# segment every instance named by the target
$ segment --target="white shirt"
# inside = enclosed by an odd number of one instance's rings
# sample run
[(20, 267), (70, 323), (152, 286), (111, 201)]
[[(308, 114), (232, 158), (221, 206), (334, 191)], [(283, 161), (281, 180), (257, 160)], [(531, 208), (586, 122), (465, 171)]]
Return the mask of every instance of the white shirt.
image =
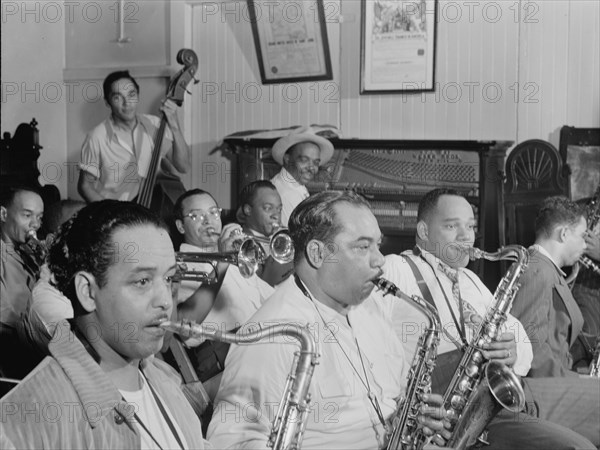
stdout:
[[(459, 317), (458, 304), (453, 300), (452, 283), (438, 268), (441, 261), (429, 252), (422, 251), (424, 259), (416, 256), (410, 250), (402, 253), (414, 261), (428, 286), (439, 312), (441, 325), (445, 332), (441, 334), (437, 354), (441, 354), (456, 350), (454, 343), (447, 337), (446, 332), (460, 343), (460, 336), (443, 294), (448, 298), (456, 317)], [(413, 355), (417, 347), (418, 338), (428, 326), (427, 317), (418, 309), (401, 300), (397, 300), (393, 315), (393, 320), (396, 331), (403, 345), (406, 354)], [(486, 312), (494, 300), (493, 295), (472, 271), (465, 269), (458, 269), (460, 291), (463, 301), (468, 302), (481, 317), (485, 317)], [(415, 295), (423, 297), (410, 267), (401, 255), (386, 255), (383, 277), (395, 284), (401, 291), (410, 296)], [(502, 330), (514, 333), (517, 346), (517, 359), (513, 369), (516, 374), (525, 376), (530, 369), (533, 356), (532, 348), (522, 324), (513, 316), (509, 314)], [(475, 331), (467, 325), (466, 336), (467, 342), (471, 342)]]
[[(223, 331), (231, 330), (242, 325), (256, 312), (264, 301), (273, 293), (274, 289), (255, 274), (249, 278), (243, 278), (237, 266), (229, 265), (220, 289), (215, 299), (212, 309), (202, 324), (209, 327)], [(178, 295), (180, 301), (186, 300), (200, 287), (200, 283), (192, 281), (182, 281)], [(212, 272), (212, 266), (207, 263), (188, 263), (189, 269)], [(180, 252), (204, 252), (201, 248), (183, 242), (180, 247)]]
[[(306, 297), (297, 286), (294, 276), (282, 283), (260, 309), (237, 334), (243, 334), (260, 324), (264, 327), (280, 323), (292, 323), (307, 326), (315, 338), (320, 356), (310, 384), (311, 407), (302, 444), (302, 449), (364, 448), (381, 448), (384, 433), (374, 408), (367, 396), (367, 389), (363, 383), (366, 371), (371, 389), (378, 399), (384, 417), (388, 420), (396, 408), (396, 399), (405, 391), (406, 377), (403, 348), (395, 334), (390, 320), (392, 303), (387, 301), (375, 302), (371, 297), (350, 311), (347, 318), (322, 304)], [(265, 448), (292, 363), (295, 351), (300, 350), (297, 341), (288, 337), (276, 337), (266, 334), (267, 338), (250, 345), (232, 345), (226, 360), (225, 369), (218, 394), (215, 401), (216, 407), (206, 435), (215, 448)], [(358, 351), (356, 341), (360, 348), (364, 369)]]
[(44, 324), (50, 335), (53, 335), (55, 329), (60, 320), (73, 318), (74, 312), (71, 301), (56, 288), (51, 283), (52, 275), (47, 265), (45, 264), (41, 266), (40, 278), (33, 287), (31, 309), (40, 319)]
[[(131, 200), (136, 196), (139, 190), (141, 179), (146, 176), (149, 167), (154, 146), (154, 137), (160, 123), (158, 117), (150, 115), (137, 115), (138, 122), (133, 131), (134, 149), (129, 145), (128, 141), (119, 137), (120, 134), (126, 132), (117, 128), (111, 116), (97, 126), (87, 135), (81, 151), (80, 169), (97, 177), (96, 188), (103, 198), (120, 200), (124, 201)], [(166, 127), (160, 156), (164, 156), (172, 146), (173, 136), (170, 128)]]
[[(141, 450), (174, 449), (181, 448), (159, 408), (144, 376), (140, 372), (141, 389), (137, 391), (131, 391), (119, 390), (124, 399), (135, 409), (133, 411), (137, 417), (132, 419), (138, 428), (141, 439)], [(186, 438), (168, 408), (163, 399), (160, 398), (158, 393), (155, 391), (171, 421), (178, 435), (182, 442), (184, 448), (188, 448)], [(161, 446), (156, 445), (155, 438)], [(148, 434), (151, 433), (154, 439)], [(139, 422), (143, 423), (143, 427)]]
[(284, 226), (288, 226), (289, 217), (296, 206), (303, 200), (309, 196), (309, 192), (305, 186), (300, 184), (296, 180), (286, 169), (282, 167), (281, 171), (271, 179), (272, 184), (275, 186), (282, 200), (282, 206), (281, 221)]

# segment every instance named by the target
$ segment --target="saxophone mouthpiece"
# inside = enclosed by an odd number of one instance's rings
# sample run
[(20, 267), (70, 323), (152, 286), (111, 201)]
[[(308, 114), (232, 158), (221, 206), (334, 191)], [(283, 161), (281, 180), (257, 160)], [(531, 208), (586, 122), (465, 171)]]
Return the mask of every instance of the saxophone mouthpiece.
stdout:
[(464, 251), (468, 253), (470, 261), (471, 260), (472, 261), (480, 259), (484, 256), (484, 251), (475, 247), (466, 247), (465, 246)]
[(26, 239), (28, 240), (32, 240), (36, 241), (38, 240), (36, 230), (30, 229), (32, 230), (28, 230), (26, 234)]
[(183, 337), (191, 337), (191, 326), (183, 321), (176, 322), (172, 321), (166, 321), (159, 324), (159, 326), (167, 331), (171, 331), (172, 332), (180, 335)]

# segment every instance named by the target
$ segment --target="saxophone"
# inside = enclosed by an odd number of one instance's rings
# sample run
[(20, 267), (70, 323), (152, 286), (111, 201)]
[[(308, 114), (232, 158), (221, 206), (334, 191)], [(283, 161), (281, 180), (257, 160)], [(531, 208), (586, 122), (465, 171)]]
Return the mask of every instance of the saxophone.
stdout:
[(418, 307), (429, 319), (429, 328), (420, 336), (418, 346), (409, 371), (406, 393), (400, 402), (391, 422), (391, 430), (387, 440), (387, 450), (403, 449), (404, 450), (421, 449), (428, 439), (419, 430), (417, 418), (423, 402), (421, 401), (422, 395), (431, 392), (431, 375), (434, 369), (439, 341), (439, 333), (441, 328), (439, 316), (435, 307), (416, 295), (411, 297), (401, 291), (393, 283), (381, 277), (374, 283), (385, 295), (391, 294), (401, 299), (408, 301)]
[[(600, 185), (599, 185), (593, 197), (586, 206), (587, 226), (589, 232), (593, 233), (600, 220)], [(585, 255), (582, 255), (579, 259), (573, 266), (570, 274), (566, 279), (567, 284), (572, 288), (574, 285), (577, 277), (582, 267), (588, 269), (597, 275), (600, 275), (600, 267), (592, 259)]]
[[(513, 412), (521, 412), (525, 403), (525, 394), (518, 378), (510, 368), (503, 364), (495, 361), (484, 362), (480, 346), (495, 340), (510, 311), (519, 286), (518, 281), (528, 263), (529, 255), (524, 247), (517, 245), (509, 245), (500, 249), (495, 253), (488, 253), (476, 248), (469, 249), (471, 259), (484, 258), (491, 261), (508, 260), (515, 261), (501, 280), (494, 294), (494, 301), (467, 348), (451, 381), (444, 396), (444, 406), (447, 412), (447, 417), (450, 421), (452, 434), (447, 443), (448, 447), (463, 449), (475, 443), (491, 419), (503, 408)], [(484, 438), (479, 439), (485, 443)]]
[(238, 334), (219, 331), (212, 328), (206, 328), (201, 325), (188, 321), (172, 322), (168, 321), (161, 324), (162, 328), (176, 333), (186, 338), (193, 337), (237, 344), (247, 344), (254, 343), (265, 337), (288, 336), (297, 340), (301, 347), (300, 351), (295, 353), (293, 365), (287, 379), (279, 409), (273, 423), (268, 442), (268, 446), (275, 450), (293, 450), (300, 449), (310, 407), (311, 396), (308, 392), (314, 369), (318, 362), (319, 355), (317, 352), (315, 339), (308, 329), (295, 324), (282, 324), (266, 327), (250, 333)]

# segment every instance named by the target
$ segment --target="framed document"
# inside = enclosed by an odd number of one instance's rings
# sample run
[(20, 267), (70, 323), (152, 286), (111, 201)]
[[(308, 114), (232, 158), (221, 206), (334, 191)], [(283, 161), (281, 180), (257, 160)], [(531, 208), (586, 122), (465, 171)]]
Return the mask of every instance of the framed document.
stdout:
[(248, 0), (250, 22), (251, 22), (261, 78), (263, 84), (283, 83), (322, 80), (329, 80), (333, 78), (326, 28), (323, 0), (279, 0), (275, 2), (271, 0)]
[(362, 4), (361, 27), (361, 94), (412, 91), (434, 91), (436, 16), (437, 0), (364, 0)]

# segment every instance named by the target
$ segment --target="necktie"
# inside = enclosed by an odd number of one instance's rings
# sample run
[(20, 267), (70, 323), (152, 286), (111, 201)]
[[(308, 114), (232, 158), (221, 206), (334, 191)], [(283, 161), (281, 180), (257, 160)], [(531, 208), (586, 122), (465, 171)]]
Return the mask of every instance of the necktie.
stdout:
[(467, 301), (463, 301), (460, 294), (460, 291), (458, 275), (458, 270), (450, 267), (444, 264), (439, 264), (439, 269), (449, 278), (452, 283), (452, 291), (453, 297), (455, 301), (459, 308), (461, 315), (464, 315), (468, 317), (472, 314), (478, 314), (474, 309)]

